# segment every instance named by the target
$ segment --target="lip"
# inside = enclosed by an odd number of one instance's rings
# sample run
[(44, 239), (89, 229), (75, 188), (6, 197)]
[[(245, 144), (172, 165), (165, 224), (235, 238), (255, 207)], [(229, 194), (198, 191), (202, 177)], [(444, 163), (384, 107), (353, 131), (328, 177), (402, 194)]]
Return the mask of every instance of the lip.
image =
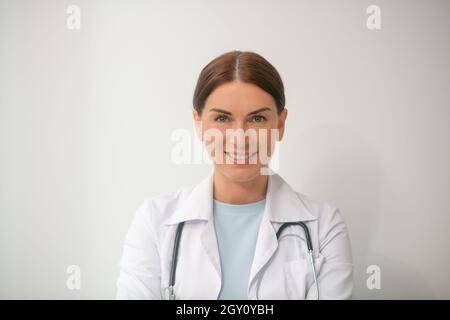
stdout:
[(258, 154), (258, 151), (255, 152), (251, 154), (247, 153), (242, 153), (242, 154), (230, 152), (224, 151), (224, 152), (226, 155), (227, 156), (234, 161), (234, 163), (238, 162), (239, 161), (245, 161), (245, 163), (248, 163), (248, 160)]

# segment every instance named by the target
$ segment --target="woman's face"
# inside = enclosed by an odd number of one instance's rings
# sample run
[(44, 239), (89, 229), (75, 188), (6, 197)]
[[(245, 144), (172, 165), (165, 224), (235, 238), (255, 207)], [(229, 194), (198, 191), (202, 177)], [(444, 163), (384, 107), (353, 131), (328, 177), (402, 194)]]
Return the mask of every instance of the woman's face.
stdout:
[(217, 87), (207, 98), (201, 117), (194, 108), (193, 113), (198, 135), (206, 147), (215, 165), (215, 169), (233, 181), (250, 181), (259, 175), (262, 168), (267, 168), (269, 159), (273, 152), (275, 141), (283, 139), (284, 126), (287, 115), (286, 108), (278, 115), (275, 101), (272, 96), (254, 84), (246, 83), (239, 81), (232, 81)]

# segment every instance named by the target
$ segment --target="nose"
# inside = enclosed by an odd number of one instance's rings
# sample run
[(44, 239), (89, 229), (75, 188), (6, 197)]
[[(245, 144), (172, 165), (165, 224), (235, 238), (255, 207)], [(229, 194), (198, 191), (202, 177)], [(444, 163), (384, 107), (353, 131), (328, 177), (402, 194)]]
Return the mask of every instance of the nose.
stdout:
[(233, 126), (230, 128), (237, 131), (242, 130), (245, 132), (247, 129), (247, 125), (246, 121), (243, 120), (239, 121), (235, 121)]
[(234, 152), (239, 154), (251, 152), (250, 147), (253, 151), (257, 146), (257, 137), (253, 137), (253, 135), (242, 128), (235, 128), (227, 131), (225, 144), (226, 143), (225, 149), (229, 152)]

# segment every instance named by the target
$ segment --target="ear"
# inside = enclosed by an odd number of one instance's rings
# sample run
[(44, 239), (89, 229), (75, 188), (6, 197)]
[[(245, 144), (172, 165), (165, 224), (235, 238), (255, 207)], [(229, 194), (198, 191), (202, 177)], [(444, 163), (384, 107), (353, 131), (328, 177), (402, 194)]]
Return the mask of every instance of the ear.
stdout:
[(288, 112), (285, 106), (284, 109), (282, 111), (279, 116), (278, 123), (278, 128), (279, 134), (278, 141), (281, 141), (284, 135), (285, 128), (285, 124)]
[(199, 140), (203, 142), (202, 126), (201, 120), (201, 116), (198, 114), (197, 110), (193, 108), (193, 115), (194, 123), (196, 134)]

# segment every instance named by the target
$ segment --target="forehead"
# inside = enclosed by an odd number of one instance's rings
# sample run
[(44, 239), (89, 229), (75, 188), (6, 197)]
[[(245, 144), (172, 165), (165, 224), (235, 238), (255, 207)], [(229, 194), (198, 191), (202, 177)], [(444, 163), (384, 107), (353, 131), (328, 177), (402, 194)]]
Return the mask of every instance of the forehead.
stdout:
[(242, 81), (232, 81), (218, 86), (208, 97), (205, 103), (205, 110), (216, 107), (227, 110), (231, 112), (244, 111), (253, 111), (250, 109), (254, 109), (264, 107), (268, 107), (276, 111), (276, 105), (272, 96), (254, 84), (241, 82)]

